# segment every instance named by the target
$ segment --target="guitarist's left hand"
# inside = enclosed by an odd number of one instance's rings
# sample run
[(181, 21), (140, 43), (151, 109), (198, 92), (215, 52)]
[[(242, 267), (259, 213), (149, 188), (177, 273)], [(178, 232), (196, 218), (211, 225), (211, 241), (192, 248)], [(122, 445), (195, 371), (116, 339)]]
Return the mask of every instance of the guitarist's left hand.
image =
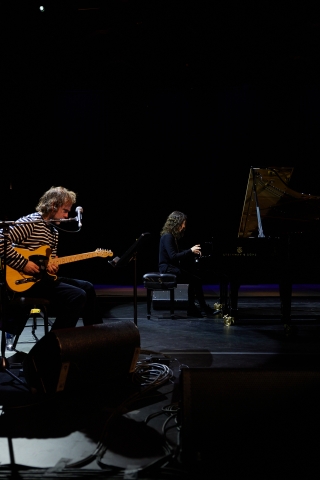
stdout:
[(59, 267), (57, 264), (53, 263), (50, 263), (50, 261), (47, 266), (47, 270), (49, 274), (54, 275), (56, 275), (58, 271)]

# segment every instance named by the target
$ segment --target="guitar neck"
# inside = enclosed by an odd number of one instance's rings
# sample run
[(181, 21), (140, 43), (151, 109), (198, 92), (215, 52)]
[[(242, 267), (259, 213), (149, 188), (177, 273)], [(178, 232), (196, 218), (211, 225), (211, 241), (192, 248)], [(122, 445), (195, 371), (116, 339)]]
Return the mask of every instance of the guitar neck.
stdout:
[(97, 252), (88, 252), (88, 253), (66, 256), (62, 257), (52, 258), (49, 263), (57, 265), (59, 265), (86, 259), (91, 258), (98, 256)]

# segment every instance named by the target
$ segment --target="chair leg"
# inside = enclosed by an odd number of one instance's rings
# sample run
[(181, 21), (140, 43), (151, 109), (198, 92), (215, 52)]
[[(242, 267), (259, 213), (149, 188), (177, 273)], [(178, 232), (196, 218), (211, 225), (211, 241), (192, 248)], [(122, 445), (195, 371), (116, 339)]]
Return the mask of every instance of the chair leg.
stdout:
[(171, 318), (174, 318), (174, 289), (170, 289), (170, 310)]
[[(39, 315), (42, 317), (44, 324), (44, 333), (45, 335), (48, 334), (49, 328), (49, 321), (48, 316), (47, 309), (45, 305), (42, 305), (41, 309), (38, 310)], [(34, 328), (37, 328), (36, 317), (36, 315), (34, 315)], [(35, 335), (33, 332), (34, 338), (35, 336)], [(34, 330), (32, 331), (34, 332)]]
[(49, 333), (48, 332), (49, 323), (47, 310), (45, 305), (43, 305), (42, 310), (42, 314), (44, 322), (44, 331), (45, 335)]
[(35, 340), (38, 341), (38, 339), (35, 332), (37, 328), (37, 315), (41, 315), (41, 310), (35, 306), (34, 307), (30, 312), (32, 319), (32, 330), (31, 332)]

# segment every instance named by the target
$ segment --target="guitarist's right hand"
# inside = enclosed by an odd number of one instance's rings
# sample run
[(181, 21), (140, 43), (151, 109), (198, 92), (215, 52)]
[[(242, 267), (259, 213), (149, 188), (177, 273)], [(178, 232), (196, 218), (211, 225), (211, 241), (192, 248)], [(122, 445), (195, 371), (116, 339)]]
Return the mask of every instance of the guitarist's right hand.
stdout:
[(27, 274), (30, 275), (36, 274), (40, 272), (40, 269), (38, 265), (33, 262), (29, 260), (28, 262), (22, 271)]

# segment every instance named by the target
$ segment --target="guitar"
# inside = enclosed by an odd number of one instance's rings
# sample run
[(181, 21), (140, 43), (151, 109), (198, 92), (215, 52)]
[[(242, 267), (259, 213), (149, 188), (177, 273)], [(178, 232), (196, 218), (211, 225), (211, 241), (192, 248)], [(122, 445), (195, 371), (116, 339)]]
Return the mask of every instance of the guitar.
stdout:
[(96, 257), (101, 257), (103, 258), (113, 256), (113, 252), (109, 250), (97, 249), (95, 251), (81, 254), (51, 258), (51, 249), (47, 246), (42, 246), (37, 249), (32, 251), (26, 249), (18, 248), (14, 248), (18, 253), (22, 255), (27, 259), (37, 264), (40, 268), (40, 273), (31, 276), (18, 271), (6, 265), (6, 282), (8, 287), (15, 292), (24, 292), (37, 282), (44, 278), (46, 276), (55, 280), (57, 277), (48, 273), (47, 268), (48, 264), (53, 264), (58, 265)]

